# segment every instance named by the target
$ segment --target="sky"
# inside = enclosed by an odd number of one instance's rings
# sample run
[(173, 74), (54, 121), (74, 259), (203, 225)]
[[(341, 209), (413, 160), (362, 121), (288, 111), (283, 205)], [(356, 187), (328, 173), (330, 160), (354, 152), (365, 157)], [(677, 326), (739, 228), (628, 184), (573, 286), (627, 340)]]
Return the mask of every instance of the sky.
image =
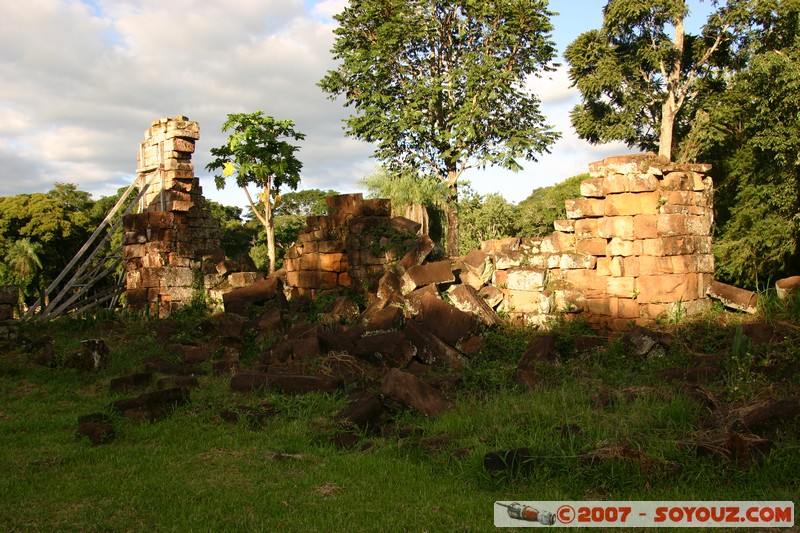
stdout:
[[(222, 145), (228, 136), (219, 130), (228, 113), (264, 111), (266, 115), (295, 121), (297, 131), (307, 134), (296, 155), (303, 162), (300, 189), (332, 189), (342, 193), (364, 192), (359, 180), (376, 172), (371, 145), (345, 136), (342, 121), (349, 112), (340, 99), (332, 101), (315, 84), (335, 65), (330, 53), (333, 42), (334, 14), (342, 10), (347, 0), (169, 0), (0, 0), (0, 196), (48, 191), (55, 182), (74, 183), (98, 199), (134, 181), (138, 147), (151, 121), (181, 114), (199, 123), (201, 136), (192, 159), (206, 197), (227, 205), (247, 205), (244, 193), (232, 184), (219, 192), (205, 166), (210, 160), (210, 149)], [(541, 99), (544, 116), (562, 136), (548, 154), (542, 154), (537, 162), (523, 161), (524, 170), (515, 173), (494, 168), (468, 170), (461, 176), (480, 194), (499, 193), (514, 204), (524, 199), (536, 188), (551, 185), (588, 169), (588, 164), (608, 156), (635, 152), (621, 143), (594, 146), (576, 137), (569, 121), (569, 110), (580, 100), (577, 90), (570, 88), (565, 65), (545, 78), (532, 80), (529, 85)], [(553, 37), (559, 53), (582, 32), (601, 26), (604, 0), (551, 0), (550, 9), (555, 12)], [(689, 0), (698, 27), (711, 5)]]

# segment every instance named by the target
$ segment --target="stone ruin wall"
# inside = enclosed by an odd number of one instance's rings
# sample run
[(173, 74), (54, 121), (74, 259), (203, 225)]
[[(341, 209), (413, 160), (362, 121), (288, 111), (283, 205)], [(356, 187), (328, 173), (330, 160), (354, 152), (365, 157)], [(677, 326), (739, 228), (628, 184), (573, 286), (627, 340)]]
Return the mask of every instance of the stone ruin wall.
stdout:
[[(633, 322), (647, 324), (659, 317), (698, 313), (711, 305), (706, 295), (713, 276), (714, 264), (711, 248), (713, 190), (708, 165), (678, 165), (663, 161), (651, 154), (608, 158), (590, 165), (590, 178), (581, 184), (582, 198), (565, 201), (568, 219), (555, 222), (555, 232), (543, 238), (511, 238), (483, 242), (480, 249), (449, 262), (455, 280), (441, 273), (439, 289), (449, 288), (453, 304), (459, 306), (454, 289), (460, 285), (469, 285), (493, 308), (518, 321), (542, 326), (559, 316), (585, 316), (591, 324), (619, 329)], [(399, 257), (387, 243), (394, 239), (374, 229), (388, 228), (405, 237), (404, 248), (412, 247), (420, 225), (403, 217), (391, 217), (387, 200), (363, 200), (360, 195), (344, 195), (327, 199), (332, 215), (308, 218), (308, 225), (286, 256), (286, 283), (289, 294), (312, 294), (318, 290), (348, 287), (373, 291), (386, 270), (400, 271), (403, 294), (408, 294), (423, 285), (414, 281), (415, 273), (398, 267)]]
[(242, 265), (226, 260), (221, 245), (221, 231), (218, 222), (203, 208), (204, 200), (198, 178), (194, 176), (194, 168), (191, 157), (200, 134), (198, 123), (181, 116), (153, 121), (151, 127), (145, 131), (138, 155), (137, 180), (140, 189), (149, 182), (149, 187), (140, 202), (138, 213), (124, 216), (123, 258), (125, 263), (127, 307), (135, 311), (146, 311), (153, 315), (166, 316), (190, 302), (198, 290), (205, 290), (213, 302), (221, 302), (224, 293), (234, 288), (248, 285), (263, 277), (252, 265)]

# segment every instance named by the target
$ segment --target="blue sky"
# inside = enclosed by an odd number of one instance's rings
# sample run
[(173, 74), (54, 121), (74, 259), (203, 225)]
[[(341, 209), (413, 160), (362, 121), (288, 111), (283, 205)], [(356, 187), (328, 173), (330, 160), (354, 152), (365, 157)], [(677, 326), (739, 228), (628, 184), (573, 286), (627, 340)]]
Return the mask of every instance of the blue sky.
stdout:
[[(304, 163), (301, 187), (360, 192), (359, 180), (375, 171), (370, 146), (344, 136), (341, 121), (348, 111), (338, 102), (328, 100), (315, 83), (333, 66), (329, 51), (332, 44), (333, 14), (342, 8), (345, 0), (169, 0), (31, 0), (0, 2), (0, 144), (0, 196), (48, 190), (55, 181), (75, 183), (95, 196), (110, 194), (134, 180), (137, 147), (152, 119), (183, 114), (200, 123), (201, 135), (194, 158), (195, 170), (208, 197), (230, 205), (245, 205), (244, 193), (232, 186), (218, 192), (204, 167), (210, 158), (209, 150), (225, 141), (220, 126), (228, 113), (261, 110), (278, 118), (291, 118), (307, 136), (298, 155)], [(594, 147), (574, 136), (567, 114), (578, 99), (562, 67), (547, 80), (538, 80), (533, 84), (548, 120), (564, 137), (536, 162), (524, 163), (525, 170), (515, 173), (492, 169), (467, 171), (464, 176), (480, 194), (499, 193), (515, 203), (526, 198), (534, 188), (550, 185), (588, 169), (589, 162), (630, 151), (622, 143)], [(600, 26), (603, 0), (552, 0), (549, 8), (556, 12), (554, 37), (560, 53), (581, 32)], [(710, 2), (689, 1), (690, 8), (703, 15), (711, 8)], [(700, 23), (690, 21), (687, 28), (696, 30)]]

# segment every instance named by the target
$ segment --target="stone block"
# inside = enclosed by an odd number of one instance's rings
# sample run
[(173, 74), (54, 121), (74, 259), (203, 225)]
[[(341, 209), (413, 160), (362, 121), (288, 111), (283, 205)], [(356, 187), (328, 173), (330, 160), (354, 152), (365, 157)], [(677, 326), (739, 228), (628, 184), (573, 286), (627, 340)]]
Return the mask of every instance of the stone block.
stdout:
[(406, 271), (401, 280), (401, 292), (405, 295), (422, 286), (433, 284), (454, 283), (455, 279), (449, 260), (445, 260), (436, 262), (413, 266)]
[(506, 270), (522, 266), (524, 257), (521, 251), (517, 250), (517, 251), (502, 252), (494, 255), (494, 260), (495, 268), (499, 270)]
[(707, 294), (711, 297), (720, 301), (727, 307), (742, 311), (747, 313), (754, 314), (758, 311), (758, 306), (759, 294), (716, 281), (712, 281), (707, 290)]
[(666, 205), (673, 205), (690, 206), (706, 208), (710, 207), (710, 200), (708, 195), (704, 192), (682, 191), (671, 191), (664, 195), (666, 201)]
[(339, 421), (344, 425), (355, 426), (363, 430), (365, 429), (378, 427), (386, 412), (379, 393), (373, 392), (369, 392), (361, 395), (347, 405), (343, 410), (336, 414), (334, 418)]
[(559, 268), (563, 270), (576, 269), (591, 269), (595, 268), (598, 259), (593, 255), (582, 254), (578, 253), (566, 253), (556, 257), (557, 259), (557, 265), (551, 268)]
[(703, 191), (705, 187), (703, 180), (703, 175), (695, 172), (676, 171), (664, 174), (661, 183), (662, 190), (677, 191)]
[(578, 219), (604, 216), (606, 213), (605, 200), (599, 199), (589, 199), (581, 198), (579, 199), (569, 199), (565, 201), (566, 212), (568, 219)]
[(640, 241), (642, 248), (641, 253), (635, 255), (666, 256), (702, 254), (711, 254), (711, 238), (704, 236), (675, 236), (655, 239), (647, 239)]
[(403, 311), (400, 307), (390, 305), (371, 313), (367, 320), (365, 320), (365, 334), (370, 335), (392, 331), (396, 331), (402, 328), (405, 321)]
[(403, 331), (407, 338), (416, 349), (416, 353), (415, 357), (426, 364), (436, 366), (445, 366), (456, 372), (463, 370), (463, 363), (461, 354), (453, 347), (435, 335), (420, 323), (414, 320), (409, 320), (405, 322)]
[(540, 245), (540, 253), (557, 253), (575, 251), (576, 236), (572, 233), (554, 232), (552, 234), (542, 239)]
[(610, 296), (622, 298), (632, 298), (635, 296), (636, 284), (635, 280), (639, 278), (629, 277), (610, 277), (607, 279), (606, 288), (607, 294)]
[(608, 276), (621, 277), (625, 275), (624, 258), (620, 256), (613, 257), (601, 257), (597, 258), (597, 262), (596, 269), (599, 276)]
[(637, 319), (641, 317), (640, 304), (638, 301), (633, 299), (620, 297), (617, 302), (618, 310), (617, 316), (621, 318)]
[(605, 178), (600, 177), (598, 178), (592, 178), (582, 181), (580, 185), (580, 192), (581, 196), (589, 198), (600, 198), (605, 197), (604, 186)]
[(552, 311), (556, 313), (562, 312), (571, 313), (578, 313), (586, 310), (586, 298), (584, 292), (580, 290), (554, 290), (552, 297)]
[(415, 266), (421, 265), (425, 259), (435, 247), (435, 244), (428, 235), (423, 235), (418, 237), (415, 243), (398, 263), (399, 267), (406, 270)]
[(348, 266), (348, 261), (346, 253), (336, 252), (338, 253), (320, 253), (317, 255), (319, 263), (318, 268), (323, 271), (330, 272), (343, 272), (347, 270)]
[(417, 354), (417, 350), (403, 331), (391, 331), (365, 336), (355, 341), (353, 355), (373, 365), (391, 368), (405, 368), (412, 358)]
[(575, 249), (578, 254), (585, 254), (595, 256), (602, 256), (606, 255), (607, 251), (608, 239), (598, 237), (589, 239), (579, 240), (576, 244)]
[(614, 317), (618, 316), (618, 298), (604, 297), (606, 298), (587, 298), (586, 303), (588, 313), (592, 315), (610, 316)]
[[(389, 199), (381, 198), (364, 199), (361, 206), (361, 211), (360, 216), (383, 217), (391, 217), (391, 202)], [(417, 233), (415, 231), (411, 233)]]
[(435, 285), (427, 285), (429, 286), (422, 287), (415, 290), (405, 296), (405, 301), (406, 309), (412, 316), (416, 316), (421, 312), (423, 304), (423, 300), (427, 297), (439, 298), (439, 292)]
[(417, 234), (422, 226), (420, 223), (401, 216), (397, 216), (390, 219), (389, 224), (390, 227), (399, 232), (413, 235)]
[(477, 326), (477, 321), (473, 316), (458, 309), (446, 303), (439, 298), (428, 295), (422, 295), (419, 317), (420, 322), (431, 332), (452, 346), (456, 346), (464, 338), (473, 332)]
[(453, 408), (453, 404), (442, 395), (439, 391), (412, 374), (398, 369), (391, 369), (383, 381), (381, 390), (382, 394), (401, 404), (431, 417)]
[(578, 241), (588, 239), (600, 237), (598, 225), (601, 219), (595, 218), (589, 218), (585, 219), (574, 220), (574, 230), (575, 236)]
[(278, 299), (282, 301), (282, 285), (280, 281), (277, 277), (271, 276), (265, 279), (260, 280), (249, 286), (235, 289), (223, 295), (223, 304), (226, 312), (235, 313), (244, 316), (248, 316), (250, 307), (256, 305), (261, 305), (270, 300), (274, 299)]
[(788, 299), (790, 295), (800, 289), (800, 276), (793, 276), (779, 280), (775, 282), (776, 293), (779, 300), (784, 300)]
[(586, 292), (587, 297), (600, 297), (606, 295), (607, 277), (599, 276), (595, 270), (569, 270), (563, 272), (564, 281), (569, 283), (571, 287), (565, 287)]
[(332, 195), (325, 198), (329, 215), (356, 215), (360, 214), (360, 208), (363, 201), (363, 196), (361, 193), (352, 194)]
[(613, 238), (608, 242), (605, 255), (612, 256), (620, 256), (625, 257), (639, 255), (643, 254), (643, 241), (635, 240), (625, 240), (617, 238)]
[(452, 286), (448, 291), (452, 304), (460, 310), (475, 316), (485, 325), (500, 325), (502, 321), (495, 311), (486, 302), (473, 287), (461, 284)]
[(488, 285), (483, 287), (478, 291), (479, 295), (483, 298), (490, 307), (495, 308), (502, 302), (504, 298), (504, 294), (500, 289), (493, 285)]
[(495, 268), (489, 255), (479, 250), (473, 250), (461, 259), (467, 268), (481, 279), (484, 283), (488, 283), (491, 279)]
[(509, 238), (489, 240), (481, 242), (480, 250), (490, 255), (513, 252), (518, 251), (520, 246), (520, 238), (512, 237)]
[(521, 355), (518, 364), (519, 369), (534, 370), (536, 362), (545, 362), (554, 363), (559, 361), (559, 354), (557, 348), (557, 339), (555, 335), (550, 334), (538, 335), (532, 338), (528, 345)]
[(264, 278), (263, 274), (259, 272), (234, 272), (229, 275), (227, 279), (230, 286), (236, 288), (246, 287)]
[(304, 289), (333, 289), (338, 287), (338, 276), (336, 272), (308, 271), (298, 271), (294, 272), (287, 272), (286, 277), (286, 282), (289, 287), (296, 287)]
[(639, 303), (665, 303), (681, 301), (695, 300), (701, 297), (700, 290), (701, 277), (697, 274), (671, 274), (649, 275), (642, 274), (636, 280), (636, 298)]
[(137, 372), (128, 374), (111, 379), (109, 386), (109, 390), (111, 393), (118, 392), (126, 392), (131, 390), (147, 388), (150, 384), (152, 380), (152, 373), (148, 372)]
[(508, 271), (507, 280), (507, 287), (509, 290), (530, 291), (540, 291), (544, 289), (547, 281), (547, 271), (545, 270), (528, 267), (522, 267)]
[(567, 233), (575, 233), (575, 226), (576, 220), (554, 220), (554, 230)]
[(553, 301), (552, 294), (548, 291), (538, 292), (540, 291), (506, 290), (505, 293), (506, 299), (505, 306), (508, 311), (519, 313), (529, 313), (543, 315), (549, 314), (553, 308)]
[(268, 377), (268, 387), (279, 391), (284, 394), (295, 395), (310, 393), (319, 393), (332, 394), (343, 388), (344, 384), (341, 378), (322, 376), (296, 375), (286, 374), (270, 373)]
[(634, 216), (611, 216), (598, 219), (598, 236), (604, 238), (619, 238), (627, 240), (634, 240)]
[(659, 181), (657, 177), (651, 174), (632, 174), (609, 174), (604, 181), (603, 192), (606, 195), (625, 193), (652, 192), (657, 190), (659, 186)]
[(604, 216), (630, 216), (642, 214), (657, 214), (659, 205), (659, 195), (655, 192), (645, 192), (641, 193), (627, 193), (613, 194), (606, 197), (604, 205), (605, 207)]

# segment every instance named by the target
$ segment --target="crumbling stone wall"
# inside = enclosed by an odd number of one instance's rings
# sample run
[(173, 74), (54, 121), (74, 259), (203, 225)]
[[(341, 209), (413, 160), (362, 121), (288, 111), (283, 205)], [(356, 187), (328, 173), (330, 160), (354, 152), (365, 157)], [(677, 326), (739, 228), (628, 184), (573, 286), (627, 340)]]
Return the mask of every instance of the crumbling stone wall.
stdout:
[(704, 174), (710, 170), (709, 165), (678, 165), (659, 160), (652, 154), (608, 158), (590, 165), (590, 178), (581, 184), (582, 199), (566, 200), (568, 220), (555, 221), (555, 233), (543, 238), (508, 239), (483, 242), (481, 250), (489, 255), (496, 268), (492, 281), (504, 294), (503, 307), (509, 315), (534, 323), (544, 323), (555, 313), (584, 313), (591, 322), (606, 326), (621, 327), (633, 321), (645, 323), (664, 316), (695, 313), (708, 308), (707, 291), (711, 282), (714, 268), (711, 233), (713, 206), (712, 180)]
[(0, 339), (10, 339), (16, 337), (18, 327), (14, 315), (14, 310), (17, 306), (19, 302), (19, 288), (14, 285), (0, 285)]
[(311, 216), (307, 218), (307, 226), (300, 233), (296, 242), (285, 254), (286, 284), (291, 295), (313, 295), (315, 291), (328, 289), (349, 288), (374, 292), (388, 265), (397, 261), (416, 243), (419, 224), (403, 217), (392, 217), (390, 200), (383, 199), (364, 199), (360, 193), (326, 197), (329, 215), (323, 216)]
[(221, 245), (221, 231), (218, 222), (203, 207), (205, 200), (191, 160), (199, 134), (199, 125), (183, 116), (155, 120), (145, 134), (139, 150), (137, 180), (140, 187), (149, 182), (149, 187), (139, 206), (139, 213), (127, 215), (123, 220), (124, 232), (123, 255), (125, 263), (127, 304), (130, 309), (139, 311), (147, 309), (151, 314), (166, 316), (191, 301), (193, 297), (205, 291), (212, 301), (221, 301), (222, 295), (233, 288), (249, 285), (263, 276), (253, 271), (254, 267), (225, 260)]

